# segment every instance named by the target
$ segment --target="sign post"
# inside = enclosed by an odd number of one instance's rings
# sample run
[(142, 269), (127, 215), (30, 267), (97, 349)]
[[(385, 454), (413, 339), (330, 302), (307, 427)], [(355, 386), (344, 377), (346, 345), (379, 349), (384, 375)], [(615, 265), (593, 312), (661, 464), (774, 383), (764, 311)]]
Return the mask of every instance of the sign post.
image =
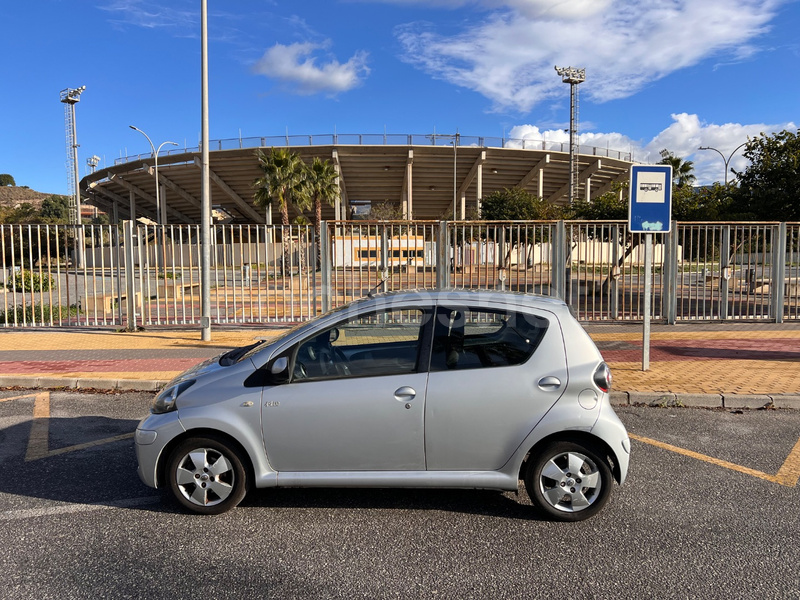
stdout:
[(649, 371), (652, 270), (653, 232), (668, 233), (671, 227), (672, 179), (672, 167), (668, 165), (634, 165), (631, 170), (628, 229), (630, 233), (645, 234), (644, 262), (643, 339), (642, 370)]

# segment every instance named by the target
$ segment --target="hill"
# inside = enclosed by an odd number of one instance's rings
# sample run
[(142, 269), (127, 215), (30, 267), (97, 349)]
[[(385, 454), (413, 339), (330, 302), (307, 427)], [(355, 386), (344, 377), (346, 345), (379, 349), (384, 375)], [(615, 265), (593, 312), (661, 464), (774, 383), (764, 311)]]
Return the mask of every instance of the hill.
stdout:
[(0, 206), (9, 207), (14, 207), (20, 204), (29, 203), (40, 208), (42, 200), (55, 194), (38, 192), (25, 187), (5, 186), (0, 186)]

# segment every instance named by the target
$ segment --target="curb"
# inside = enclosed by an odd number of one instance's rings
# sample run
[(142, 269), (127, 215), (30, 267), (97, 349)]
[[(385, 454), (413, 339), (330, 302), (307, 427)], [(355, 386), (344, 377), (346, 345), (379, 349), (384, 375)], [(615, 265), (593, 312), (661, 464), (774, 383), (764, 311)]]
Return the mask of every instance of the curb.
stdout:
[(161, 380), (119, 379), (87, 378), (80, 378), (49, 376), (11, 376), (7, 377), (0, 377), (0, 388), (53, 389), (68, 389), (122, 391), (137, 391), (154, 392), (158, 391), (166, 385), (169, 381)]
[(612, 392), (610, 396), (611, 404), (618, 407), (646, 405), (644, 406), (665, 408), (676, 407), (699, 408), (720, 408), (737, 410), (742, 409), (787, 409), (800, 410), (800, 395), (788, 394), (770, 394), (756, 395), (734, 394), (692, 394), (644, 392)]

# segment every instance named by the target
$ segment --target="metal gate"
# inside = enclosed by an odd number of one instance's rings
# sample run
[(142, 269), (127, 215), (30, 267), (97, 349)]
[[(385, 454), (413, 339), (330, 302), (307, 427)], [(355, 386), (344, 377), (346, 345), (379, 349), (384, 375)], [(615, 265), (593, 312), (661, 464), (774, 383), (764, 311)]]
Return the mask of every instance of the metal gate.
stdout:
[[(375, 291), (446, 287), (499, 289), (555, 296), (565, 299), (581, 321), (637, 321), (643, 319), (644, 293), (643, 235), (628, 233), (625, 221), (458, 222), (432, 221), (374, 222), (325, 222), (318, 235), (311, 226), (216, 225), (212, 229), (210, 304), (213, 324), (298, 322)], [(137, 226), (128, 221), (122, 225), (0, 225), (2, 305), (0, 327), (199, 325), (201, 317), (200, 227), (196, 225)], [(651, 304), (654, 319), (670, 323), (683, 321), (800, 319), (800, 223), (677, 223), (669, 234), (654, 234)]]

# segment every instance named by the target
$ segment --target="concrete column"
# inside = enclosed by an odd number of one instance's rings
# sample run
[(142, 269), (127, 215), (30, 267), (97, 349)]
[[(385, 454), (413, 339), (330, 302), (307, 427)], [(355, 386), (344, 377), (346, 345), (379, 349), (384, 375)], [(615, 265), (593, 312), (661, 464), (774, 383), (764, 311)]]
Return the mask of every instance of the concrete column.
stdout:
[(538, 177), (537, 194), (539, 198), (543, 198), (544, 194), (544, 168), (540, 168), (538, 172)]
[(482, 208), (483, 184), (482, 177), (483, 165), (479, 163), (476, 175), (476, 207), (478, 215), (480, 215)]
[(136, 222), (136, 209), (135, 194), (133, 190), (129, 191), (130, 215), (130, 220)]

